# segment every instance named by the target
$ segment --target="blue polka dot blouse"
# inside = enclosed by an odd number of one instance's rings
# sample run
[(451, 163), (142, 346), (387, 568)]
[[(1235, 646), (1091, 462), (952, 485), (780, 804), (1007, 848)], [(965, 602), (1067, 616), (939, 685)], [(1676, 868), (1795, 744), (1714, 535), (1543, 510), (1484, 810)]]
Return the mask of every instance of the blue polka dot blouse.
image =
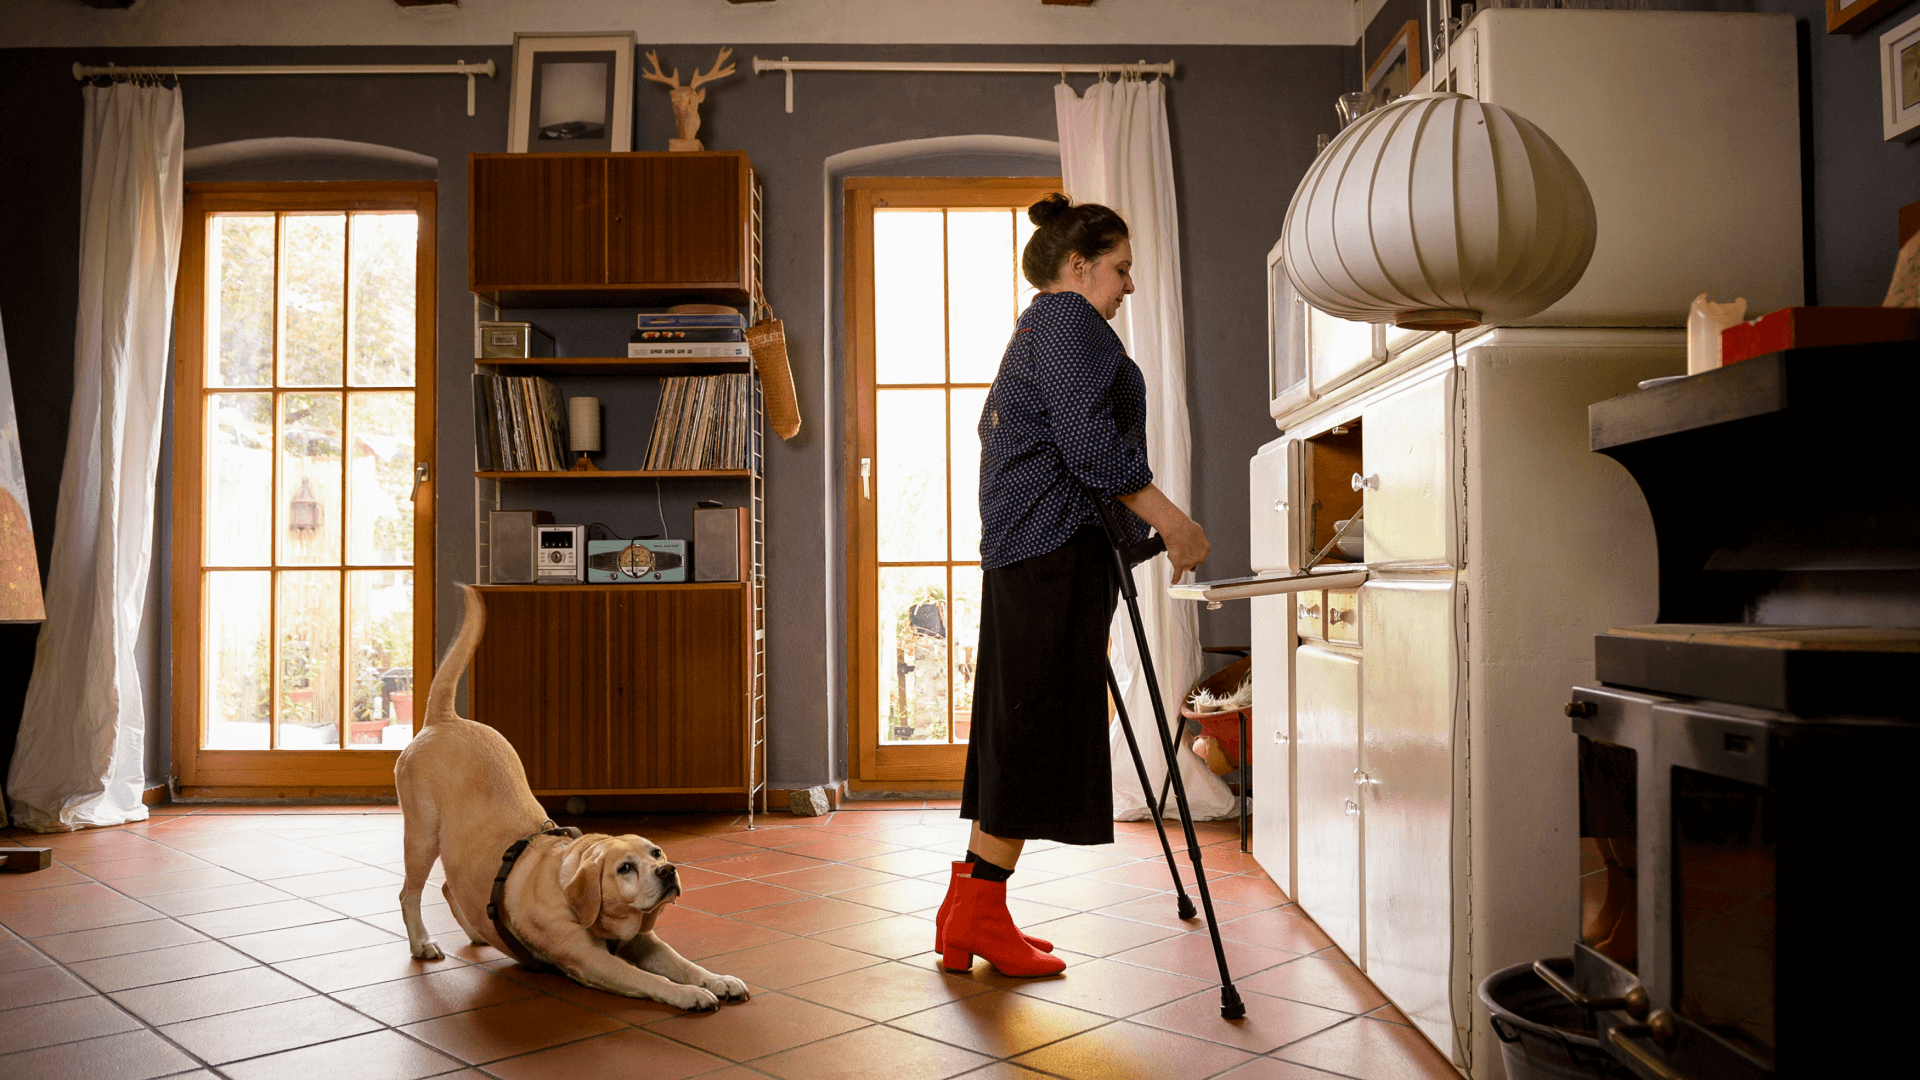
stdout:
[[(1067, 291), (1038, 295), (1020, 317), (988, 395), (978, 428), (982, 448), (979, 492), (982, 527), (982, 569), (1001, 567), (1056, 550), (1083, 525), (1099, 523), (1085, 489), (1096, 490), (1110, 498), (1140, 490), (1152, 482), (1145, 444), (1145, 392), (1143, 376), (1112, 329), (1083, 295)], [(1148, 526), (1116, 501), (1117, 516), (1131, 544), (1146, 538)]]

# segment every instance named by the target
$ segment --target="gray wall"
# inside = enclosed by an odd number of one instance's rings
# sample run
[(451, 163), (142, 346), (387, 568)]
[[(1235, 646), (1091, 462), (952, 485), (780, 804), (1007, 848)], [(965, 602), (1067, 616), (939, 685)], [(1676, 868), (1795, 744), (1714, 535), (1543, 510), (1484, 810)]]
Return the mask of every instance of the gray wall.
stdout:
[[(782, 79), (748, 74), (710, 88), (702, 135), (714, 149), (746, 149), (760, 172), (767, 198), (766, 268), (769, 291), (785, 321), (806, 423), (798, 439), (769, 447), (771, 771), (775, 785), (820, 783), (844, 760), (844, 706), (833, 697), (845, 669), (839, 529), (829, 527), (841, 460), (837, 345), (830, 339), (825, 160), (842, 151), (921, 138), (981, 133), (1053, 140), (1052, 76), (803, 74), (797, 77), (795, 114), (784, 114)], [(1338, 47), (843, 46), (736, 45), (736, 56), (857, 59), (1052, 60), (1123, 63), (1172, 51), (1182, 66), (1168, 97), (1181, 215), (1194, 447), (1194, 513), (1214, 538), (1213, 572), (1232, 573), (1246, 564), (1245, 462), (1273, 430), (1264, 410), (1263, 258), (1311, 152), (1351, 50)], [(505, 48), (360, 47), (0, 50), (0, 216), (17, 252), (0, 270), (0, 289), (43, 569), (48, 558), (71, 389), (72, 327), (76, 302), (80, 97), (67, 69), (71, 63), (372, 63), (510, 60)], [(470, 298), (466, 293), (466, 153), (504, 150), (507, 80), (479, 80), (479, 115), (465, 117), (463, 88), (452, 78), (358, 76), (349, 78), (231, 77), (188, 79), (184, 88), (188, 147), (270, 136), (328, 137), (398, 147), (439, 160), (439, 469), (437, 553), (441, 586), (472, 577), (471, 418), (468, 400)], [(32, 628), (0, 627), (0, 761), (9, 754), (32, 651)], [(352, 163), (310, 161), (255, 166), (194, 179), (331, 179), (383, 175)], [(636, 88), (636, 149), (661, 148), (672, 130), (665, 95), (644, 82)], [(649, 486), (618, 495), (606, 521), (617, 529), (655, 531)], [(1201, 616), (1205, 643), (1240, 643), (1248, 639), (1244, 605)], [(152, 783), (166, 773), (166, 688), (156, 680), (151, 708)], [(563, 333), (600, 334), (597, 320), (574, 313), (541, 313)], [(678, 44), (662, 49), (667, 66), (706, 62), (714, 47)], [(442, 586), (437, 607), (441, 645), (453, 631), (458, 601)], [(677, 488), (666, 495), (670, 530), (697, 492)], [(956, 175), (994, 167), (976, 160), (951, 162)], [(897, 162), (901, 174), (927, 173), (936, 162)], [(163, 634), (151, 662), (166, 671)], [(163, 537), (155, 570), (165, 571)]]

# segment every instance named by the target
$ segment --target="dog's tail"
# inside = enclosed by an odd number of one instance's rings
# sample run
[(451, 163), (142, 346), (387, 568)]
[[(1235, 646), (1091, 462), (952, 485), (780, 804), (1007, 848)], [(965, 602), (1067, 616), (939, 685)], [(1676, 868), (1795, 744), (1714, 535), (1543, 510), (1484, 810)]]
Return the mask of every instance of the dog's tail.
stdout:
[(426, 704), (422, 727), (430, 727), (437, 723), (457, 719), (454, 706), (457, 687), (484, 632), (486, 620), (485, 608), (477, 591), (469, 585), (460, 584), (464, 603), (464, 615), (459, 632), (447, 651), (435, 673)]

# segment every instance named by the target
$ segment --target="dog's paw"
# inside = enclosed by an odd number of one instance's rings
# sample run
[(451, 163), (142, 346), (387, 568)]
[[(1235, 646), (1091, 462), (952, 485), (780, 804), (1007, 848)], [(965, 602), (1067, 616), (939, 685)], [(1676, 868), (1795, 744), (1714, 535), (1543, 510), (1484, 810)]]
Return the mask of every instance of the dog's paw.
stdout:
[(712, 992), (705, 987), (682, 985), (676, 987), (666, 1000), (667, 1003), (691, 1012), (708, 1012), (718, 1010), (721, 1000)]
[(737, 1003), (747, 1001), (750, 996), (748, 988), (743, 981), (735, 977), (716, 974), (710, 974), (700, 983), (704, 988), (711, 992), (721, 1001), (727, 1003)]
[(431, 961), (444, 960), (444, 954), (440, 946), (435, 942), (429, 940), (412, 950), (412, 955), (415, 959)]

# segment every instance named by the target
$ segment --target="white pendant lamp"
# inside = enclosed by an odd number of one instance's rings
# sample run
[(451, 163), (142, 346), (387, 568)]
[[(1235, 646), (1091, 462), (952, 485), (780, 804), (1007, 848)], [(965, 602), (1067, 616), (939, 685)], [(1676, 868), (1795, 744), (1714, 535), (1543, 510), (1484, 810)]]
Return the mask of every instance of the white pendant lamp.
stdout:
[(1591, 195), (1574, 165), (1544, 132), (1512, 111), (1453, 92), (1405, 96), (1352, 122), (1318, 157), (1295, 192), (1283, 231), (1285, 264), (1294, 287), (1309, 304), (1339, 318), (1426, 330), (1463, 330), (1479, 324), (1507, 324), (1545, 310), (1571, 290), (1582, 277), (1595, 247), (1596, 221)]

